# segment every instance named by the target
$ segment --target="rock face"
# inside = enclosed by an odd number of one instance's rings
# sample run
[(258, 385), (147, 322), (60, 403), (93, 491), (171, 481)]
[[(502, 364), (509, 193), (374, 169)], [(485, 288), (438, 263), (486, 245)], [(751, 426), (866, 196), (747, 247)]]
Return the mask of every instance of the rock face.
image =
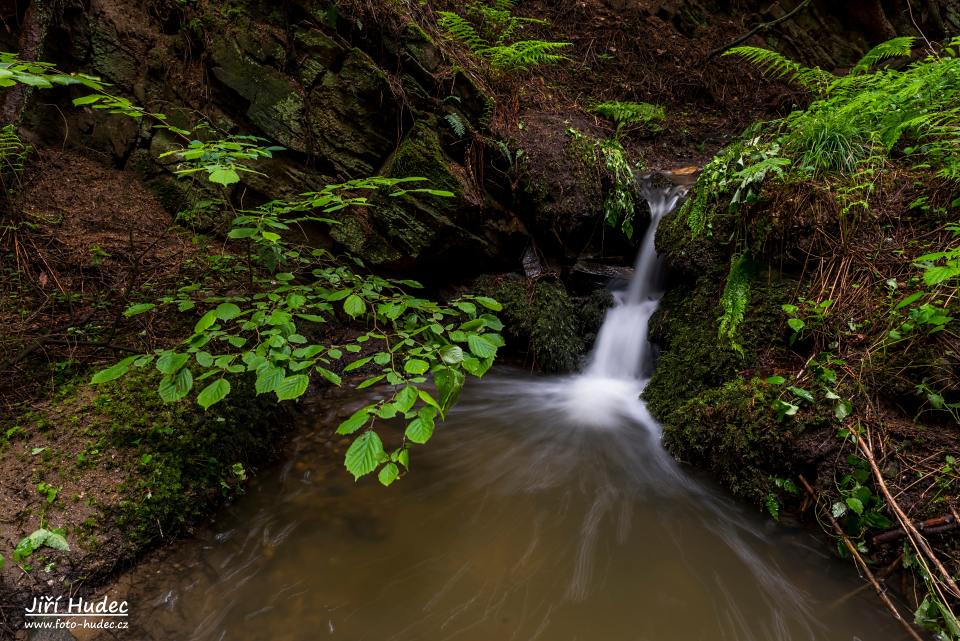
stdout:
[[(149, 109), (166, 113), (174, 125), (189, 126), (200, 112), (224, 132), (257, 135), (288, 150), (265, 164), (269, 179), (250, 174), (234, 193), (239, 203), (286, 197), (346, 179), (377, 175), (428, 179), (420, 186), (452, 193), (452, 198), (420, 193), (400, 198), (381, 198), (375, 207), (345, 214), (330, 234), (335, 241), (370, 264), (417, 272), (441, 268), (471, 274), (511, 256), (516, 264), (527, 241), (523, 225), (483, 185), (481, 159), (486, 142), (482, 120), (491, 100), (459, 73), (442, 68), (442, 57), (428, 35), (412, 22), (383, 21), (377, 33), (363, 33), (358, 22), (315, 7), (315, 2), (290, 3), (284, 11), (249, 0), (227, 10), (216, 3), (198, 3), (189, 9), (171, 0), (146, 6), (114, 0), (91, 0), (88, 7), (67, 10), (45, 57), (62, 67), (97, 74)], [(63, 138), (122, 167), (128, 164), (139, 170), (172, 213), (190, 208), (204, 196), (171, 176), (169, 164), (158, 157), (176, 143), (169, 135), (125, 119), (70, 107), (64, 90), (57, 108), (38, 106), (25, 123), (42, 141), (59, 145)]]

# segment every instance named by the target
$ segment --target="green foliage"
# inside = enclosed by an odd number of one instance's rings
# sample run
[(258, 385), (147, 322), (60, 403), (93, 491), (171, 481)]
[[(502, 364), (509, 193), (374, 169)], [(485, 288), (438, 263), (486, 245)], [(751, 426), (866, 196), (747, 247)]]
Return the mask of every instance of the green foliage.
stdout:
[(788, 316), (787, 324), (792, 332), (789, 342), (792, 346), (798, 338), (802, 338), (822, 327), (829, 314), (829, 310), (834, 301), (827, 299), (820, 301), (810, 300), (802, 297), (797, 300), (797, 304), (785, 304), (781, 306), (782, 311)]
[(755, 47), (744, 46), (731, 48), (723, 54), (737, 56), (742, 58), (758, 67), (771, 76), (788, 78), (807, 89), (820, 94), (825, 91), (833, 77), (830, 73), (817, 68), (809, 68), (797, 63), (774, 51)]
[(477, 1), (466, 3), (460, 13), (445, 11), (439, 12), (438, 26), (446, 32), (448, 37), (464, 44), (475, 54), (488, 61), (494, 70), (509, 72), (525, 71), (540, 65), (557, 63), (568, 59), (559, 52), (571, 43), (528, 39), (515, 39), (516, 33), (528, 24), (543, 24), (544, 21), (514, 16), (512, 11), (513, 3), (502, 0), (495, 0), (493, 4)]
[[(272, 158), (273, 153), (285, 149), (278, 146), (262, 146), (267, 140), (254, 136), (233, 135), (222, 139), (217, 139), (207, 142), (196, 139), (190, 141), (187, 147), (166, 152), (160, 155), (160, 158), (175, 156), (182, 162), (175, 172), (178, 176), (186, 176), (205, 171), (208, 181), (225, 187), (240, 182), (240, 172), (263, 174), (250, 168), (247, 163), (264, 158)], [(191, 133), (195, 135), (199, 130), (208, 129), (203, 126), (197, 128)]]
[(738, 329), (743, 320), (750, 301), (750, 282), (752, 278), (752, 266), (748, 257), (745, 253), (732, 259), (729, 272), (720, 303), (723, 313), (718, 319), (719, 326), (718, 335), (720, 341), (727, 344), (740, 355), (744, 357), (744, 349), (738, 341)]
[(634, 229), (633, 225), (637, 204), (642, 201), (636, 177), (636, 170), (642, 169), (642, 164), (638, 162), (635, 167), (630, 164), (626, 151), (619, 141), (615, 139), (595, 140), (570, 127), (566, 132), (571, 138), (571, 144), (586, 154), (589, 160), (601, 163), (611, 183), (606, 195), (603, 206), (605, 222), (612, 227), (619, 226), (628, 237), (632, 237)]
[(466, 126), (463, 119), (456, 113), (446, 114), (444, 118), (450, 126), (458, 138), (463, 138), (467, 132)]
[(851, 470), (839, 480), (837, 487), (841, 500), (833, 503), (831, 507), (832, 516), (839, 520), (845, 531), (858, 541), (857, 545), (861, 552), (867, 552), (863, 538), (867, 528), (888, 528), (893, 523), (884, 515), (885, 505), (883, 498), (874, 493), (867, 484), (871, 474), (867, 461), (855, 455), (851, 455), (846, 458)]
[(897, 38), (871, 49), (846, 76), (836, 77), (821, 70), (804, 67), (768, 50), (746, 47), (733, 48), (728, 54), (741, 56), (773, 75), (787, 76), (819, 96), (810, 106), (766, 127), (766, 138), (776, 138), (798, 169), (808, 174), (819, 175), (832, 173), (855, 174), (865, 165), (888, 157), (895, 148), (907, 141), (902, 151), (918, 165), (934, 169), (944, 178), (960, 182), (960, 61), (948, 46), (946, 56), (925, 58), (902, 71), (893, 69), (870, 70), (885, 59), (909, 55), (913, 39)]
[(665, 112), (663, 107), (644, 102), (638, 103), (633, 102), (607, 101), (593, 106), (588, 110), (602, 117), (613, 121), (617, 127), (617, 137), (619, 138), (624, 127), (642, 127), (653, 134), (660, 131), (662, 122), (665, 118)]
[[(128, 317), (155, 311), (155, 305), (176, 307), (181, 313), (203, 310), (190, 335), (176, 347), (127, 358), (93, 376), (92, 382), (99, 385), (121, 377), (131, 370), (153, 366), (161, 375), (157, 392), (166, 403), (182, 401), (204, 382), (195, 400), (205, 410), (223, 401), (232, 391), (231, 379), (252, 379), (256, 395), (272, 394), (278, 402), (297, 399), (307, 391), (313, 375), (339, 386), (344, 374), (365, 372), (360, 389), (385, 382), (397, 390), (391, 397), (370, 405), (338, 428), (341, 435), (362, 431), (348, 451), (344, 462), (357, 479), (383, 465), (379, 480), (393, 482), (397, 462), (407, 469), (409, 443), (421, 444), (429, 440), (435, 423), (455, 402), (468, 374), (477, 377), (487, 372), (503, 342), (500, 321), (490, 313), (501, 309), (493, 298), (465, 295), (445, 306), (407, 292), (422, 287), (414, 281), (385, 279), (353, 269), (364, 267), (359, 259), (335, 256), (327, 250), (298, 246), (288, 236), (304, 222), (337, 223), (328, 216), (350, 206), (368, 205), (364, 192), (423, 180), (372, 178), (325, 186), (321, 191), (302, 194), (297, 201), (272, 201), (252, 210), (238, 212), (228, 237), (246, 244), (250, 262), (237, 272), (251, 274), (243, 294), (221, 295), (196, 282), (152, 303), (138, 303), (125, 310)], [(408, 422), (404, 442), (389, 455), (376, 447), (381, 441), (374, 431), (376, 421), (403, 420)], [(349, 340), (322, 342), (312, 338), (324, 324), (338, 320), (343, 323), (361, 322), (368, 330)], [(423, 188), (395, 189), (390, 196), (418, 193), (447, 197), (450, 193)], [(437, 396), (425, 388), (431, 379)]]
[(64, 536), (63, 530), (49, 530), (41, 527), (19, 541), (11, 556), (13, 562), (19, 564), (28, 560), (34, 552), (43, 548), (48, 548), (61, 551), (70, 551), (70, 547)]

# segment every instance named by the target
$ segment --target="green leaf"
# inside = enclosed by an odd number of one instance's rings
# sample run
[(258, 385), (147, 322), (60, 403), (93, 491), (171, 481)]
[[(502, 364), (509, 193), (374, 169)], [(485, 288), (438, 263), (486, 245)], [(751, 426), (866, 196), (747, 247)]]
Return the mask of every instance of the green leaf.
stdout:
[(835, 411), (835, 415), (838, 421), (842, 421), (852, 413), (853, 409), (852, 405), (849, 401), (843, 400), (836, 404)]
[(845, 499), (846, 505), (854, 512), (859, 515), (863, 514), (864, 508), (862, 501), (860, 499), (853, 497), (849, 497)]
[(205, 410), (216, 403), (224, 399), (229, 393), (231, 389), (230, 383), (225, 379), (221, 378), (205, 387), (197, 396), (197, 403)]
[(357, 385), (356, 389), (361, 390), (370, 387), (383, 380), (387, 376), (384, 374), (369, 378), (363, 381)]
[(808, 391), (802, 388), (792, 386), (787, 388), (787, 389), (798, 397), (810, 403), (814, 403), (815, 401), (814, 396)]
[(492, 298), (484, 296), (478, 296), (474, 299), (483, 306), (496, 312), (502, 311), (503, 307), (498, 301)]
[(194, 331), (195, 335), (201, 333), (210, 328), (217, 320), (217, 310), (215, 309), (209, 311), (201, 317), (195, 326)]
[(472, 357), (465, 357), (463, 363), (463, 368), (472, 375), (478, 377), (482, 377), (490, 368), (493, 362), (492, 358), (488, 359), (479, 359)]
[(330, 383), (336, 386), (340, 386), (342, 383), (342, 378), (338, 374), (320, 366), (316, 366), (316, 371), (321, 374), (322, 377)]
[(442, 361), (447, 364), (451, 365), (461, 363), (464, 358), (463, 350), (459, 346), (453, 345), (448, 345), (441, 348), (439, 352)]
[(840, 502), (834, 502), (831, 508), (831, 513), (834, 518), (838, 518), (844, 515), (847, 511), (847, 507), (844, 503)]
[(790, 318), (787, 322), (788, 326), (795, 332), (801, 332), (805, 327), (805, 322), (798, 318)]
[(154, 309), (156, 305), (152, 303), (140, 303), (131, 306), (126, 309), (123, 313), (125, 317), (130, 317), (138, 315)]
[(404, 369), (408, 374), (419, 375), (425, 373), (429, 370), (429, 363), (419, 359), (408, 359), (404, 365)]
[(232, 169), (220, 167), (209, 172), (208, 178), (210, 182), (226, 186), (239, 182), (240, 178), (238, 173)]
[(490, 358), (496, 355), (497, 347), (481, 335), (474, 334), (470, 334), (467, 341), (470, 351), (476, 356), (482, 359)]
[(252, 237), (256, 235), (258, 231), (256, 228), (235, 228), (230, 230), (228, 234), (228, 238), (235, 239), (241, 239), (248, 238)]
[(398, 392), (394, 398), (394, 403), (399, 413), (407, 413), (414, 405), (418, 397), (417, 389), (413, 386), (408, 385)]
[(339, 425), (336, 431), (338, 434), (345, 435), (353, 434), (365, 425), (369, 419), (369, 415), (372, 408), (371, 406), (366, 406), (353, 414)]
[(352, 294), (345, 299), (343, 306), (344, 311), (351, 317), (355, 318), (363, 314), (366, 309), (366, 305), (362, 298), (354, 294)]
[(444, 367), (436, 370), (433, 374), (433, 378), (436, 385), (439, 397), (439, 402), (442, 414), (447, 412), (457, 401), (465, 382), (465, 376), (461, 371), (452, 368)]
[(783, 376), (775, 375), (767, 378), (765, 383), (772, 385), (782, 385), (786, 380)]
[(107, 382), (120, 378), (128, 372), (132, 363), (140, 357), (132, 356), (124, 359), (110, 367), (95, 373), (91, 379), (91, 384), (95, 385)]
[(222, 303), (214, 310), (217, 318), (224, 321), (228, 321), (238, 316), (241, 312), (240, 308), (236, 305), (232, 303)]
[(390, 486), (399, 476), (399, 469), (396, 464), (391, 462), (382, 467), (378, 475), (378, 479), (381, 484), (385, 486)]
[(156, 363), (155, 367), (163, 374), (172, 375), (185, 365), (190, 360), (190, 355), (168, 351), (161, 354)]
[(377, 466), (388, 458), (380, 438), (374, 431), (369, 431), (356, 438), (348, 449), (345, 456), (345, 468), (357, 479), (375, 470)]
[(14, 563), (19, 563), (25, 560), (31, 556), (34, 550), (33, 542), (29, 536), (20, 540), (13, 551), (12, 556)]
[(275, 391), (279, 402), (280, 401), (296, 399), (304, 394), (309, 384), (309, 377), (302, 374), (287, 377), (278, 385)]
[(185, 367), (178, 370), (173, 376), (165, 375), (161, 380), (158, 391), (162, 400), (167, 403), (173, 403), (178, 401), (185, 397), (189, 392), (193, 385), (193, 379), (192, 374), (189, 368)]
[(97, 94), (91, 94), (91, 95), (80, 97), (73, 100), (73, 106), (83, 106), (92, 104), (102, 99), (104, 96)]
[(433, 419), (422, 415), (417, 415), (419, 416), (409, 423), (405, 431), (405, 435), (407, 439), (416, 444), (424, 444), (429, 441), (432, 436), (435, 429), (435, 423)]

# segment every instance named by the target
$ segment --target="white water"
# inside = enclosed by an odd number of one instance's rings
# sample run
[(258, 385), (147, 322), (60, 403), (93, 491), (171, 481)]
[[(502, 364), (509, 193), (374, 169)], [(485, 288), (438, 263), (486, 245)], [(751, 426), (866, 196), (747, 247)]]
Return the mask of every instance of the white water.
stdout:
[(659, 435), (659, 428), (647, 412), (639, 398), (653, 370), (653, 349), (648, 339), (649, 322), (656, 310), (663, 292), (660, 287), (661, 262), (655, 248), (656, 230), (662, 218), (673, 210), (683, 193), (683, 187), (655, 187), (647, 185), (643, 190), (650, 208), (651, 220), (640, 245), (633, 278), (626, 290), (615, 293), (615, 305), (608, 311), (585, 370), (578, 376), (565, 382), (569, 392), (564, 402), (571, 420), (584, 426), (613, 428), (622, 425), (624, 418), (630, 419), (646, 428), (651, 434)]

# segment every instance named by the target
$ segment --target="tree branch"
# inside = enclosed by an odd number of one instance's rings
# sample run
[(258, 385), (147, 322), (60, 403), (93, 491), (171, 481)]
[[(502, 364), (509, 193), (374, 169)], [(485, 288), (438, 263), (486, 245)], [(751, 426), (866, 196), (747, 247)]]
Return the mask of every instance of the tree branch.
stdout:
[(789, 12), (782, 16), (769, 22), (759, 24), (745, 34), (725, 45), (711, 50), (706, 57), (706, 60), (711, 59), (717, 55), (745, 41), (754, 35), (762, 31), (765, 31), (791, 18), (811, 3), (811, 0), (803, 0), (800, 4)]

